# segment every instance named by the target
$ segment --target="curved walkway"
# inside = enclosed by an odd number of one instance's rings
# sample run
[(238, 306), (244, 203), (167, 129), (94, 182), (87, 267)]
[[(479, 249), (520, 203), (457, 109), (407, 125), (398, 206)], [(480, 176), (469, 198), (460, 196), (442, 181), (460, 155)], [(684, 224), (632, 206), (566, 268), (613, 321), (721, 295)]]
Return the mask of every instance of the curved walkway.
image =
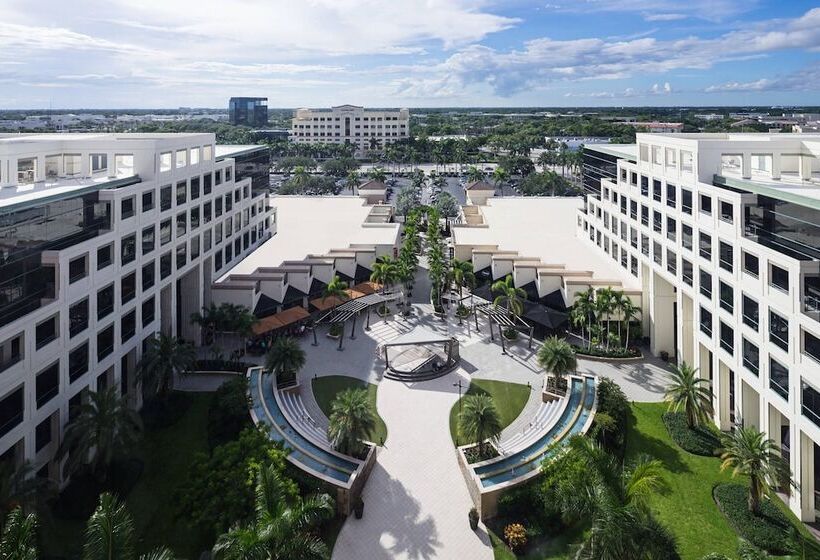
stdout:
[(333, 553), (333, 560), (442, 559), (464, 558), (474, 560), (493, 559), (493, 552), (483, 524), (476, 533), (470, 529), (467, 514), (472, 505), (447, 428), (450, 410), (458, 398), (458, 389), (452, 385), (460, 379), (469, 385), (469, 376), (461, 369), (434, 380), (412, 384), (386, 380), (379, 385), (377, 407), (388, 428), (388, 439), (379, 453), (376, 465), (365, 487), (363, 498), (365, 503), (364, 516), (360, 521), (352, 517), (347, 520), (337, 540)]

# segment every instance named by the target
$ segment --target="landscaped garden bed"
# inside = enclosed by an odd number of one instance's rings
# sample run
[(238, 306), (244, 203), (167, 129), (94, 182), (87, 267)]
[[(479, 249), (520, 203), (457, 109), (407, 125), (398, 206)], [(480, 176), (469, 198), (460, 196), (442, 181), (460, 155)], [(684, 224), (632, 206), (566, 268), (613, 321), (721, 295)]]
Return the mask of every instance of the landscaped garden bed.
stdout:
[[(353, 377), (334, 375), (330, 376), (317, 377), (312, 380), (312, 389), (314, 398), (326, 417), (330, 416), (333, 402), (338, 394), (348, 389), (367, 389), (368, 397), (374, 410), (376, 410), (377, 385), (372, 384)], [(383, 420), (377, 413), (375, 429), (369, 438), (371, 442), (381, 445), (387, 437), (387, 429)]]
[(749, 491), (746, 485), (726, 483), (715, 486), (713, 490), (714, 499), (720, 510), (738, 534), (759, 548), (778, 555), (787, 554), (795, 550), (795, 531), (788, 518), (778, 507), (768, 500), (762, 501), (760, 505), (760, 513), (756, 515), (749, 510), (748, 501)]
[(700, 427), (690, 428), (687, 424), (684, 412), (665, 412), (662, 418), (665, 425), (670, 436), (678, 446), (691, 453), (704, 456), (715, 456), (720, 445), (720, 440), (716, 428), (712, 427)]
[(573, 348), (578, 356), (595, 359), (595, 358), (608, 359), (626, 359), (630, 360), (643, 358), (642, 352), (637, 347), (631, 347), (626, 349), (622, 348), (612, 348), (608, 349), (597, 346), (586, 347), (573, 344)]
[(484, 446), (475, 445), (463, 449), (464, 454), (469, 464), (477, 463), (483, 461), (495, 458), (500, 455), (495, 446), (488, 444), (482, 445)]

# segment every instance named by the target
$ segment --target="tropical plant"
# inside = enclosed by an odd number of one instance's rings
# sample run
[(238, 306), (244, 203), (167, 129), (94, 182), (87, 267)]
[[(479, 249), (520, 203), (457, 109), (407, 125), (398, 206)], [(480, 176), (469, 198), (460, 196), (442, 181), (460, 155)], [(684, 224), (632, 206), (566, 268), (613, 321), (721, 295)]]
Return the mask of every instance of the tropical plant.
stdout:
[(374, 167), (368, 172), (368, 176), (374, 181), (385, 183), (386, 179), (386, 174), (385, 170), (380, 167)]
[(21, 508), (17, 507), (4, 519), (5, 523), (0, 541), (0, 560), (37, 560), (38, 554), (36, 543), (37, 535), (37, 518), (35, 514), (25, 514)]
[(116, 386), (105, 390), (89, 393), (87, 401), (79, 406), (76, 418), (67, 425), (59, 455), (63, 457), (68, 454), (67, 466), (70, 473), (76, 472), (82, 465), (87, 465), (93, 475), (102, 481), (106, 481), (108, 468), (114, 459), (131, 453), (142, 432), (142, 425), (139, 415), (123, 401)]
[(310, 179), (310, 175), (307, 171), (304, 166), (296, 166), (293, 170), (293, 176), (290, 180), (294, 187), (304, 187), (308, 183)]
[(0, 462), (0, 516), (4, 517), (18, 507), (22, 509), (24, 513), (32, 512), (47, 501), (56, 492), (56, 485), (52, 480), (34, 475), (35, 471), (30, 461), (25, 461), (16, 468), (11, 460)]
[[(615, 292), (610, 287), (600, 288), (596, 291), (594, 303), (595, 307), (595, 312), (597, 316), (605, 338), (606, 349), (609, 349), (610, 316), (615, 311), (616, 301)], [(605, 326), (602, 321), (605, 320)]]
[(491, 287), (491, 292), (500, 294), (495, 298), (493, 303), (495, 307), (505, 307), (512, 316), (517, 317), (523, 313), (523, 302), (526, 297), (526, 291), (519, 287), (515, 287), (512, 275), (507, 275), (503, 280), (499, 280), (493, 283)]
[(663, 477), (663, 463), (644, 456), (631, 466), (625, 467), (617, 459), (585, 437), (573, 436), (566, 445), (567, 453), (547, 467), (547, 484), (554, 496), (555, 502), (567, 519), (591, 518), (592, 526), (576, 557), (581, 559), (624, 560), (631, 559), (654, 560), (670, 560), (679, 558), (675, 548), (675, 539), (671, 532), (654, 518), (649, 506), (650, 497), (667, 487)]
[(459, 309), (463, 308), (461, 301), (463, 298), (463, 288), (474, 288), (476, 282), (476, 278), (473, 269), (473, 264), (469, 261), (465, 260), (453, 259), (450, 264), (450, 276), (458, 291), (459, 297)]
[(365, 390), (361, 389), (348, 389), (341, 392), (336, 396), (331, 405), (331, 414), (329, 415), (328, 438), (335, 449), (343, 453), (356, 456), (360, 455), (365, 447), (364, 442), (374, 430), (376, 421), (375, 413)]
[(324, 560), (330, 556), (327, 547), (315, 533), (315, 529), (321, 521), (332, 516), (333, 512), (332, 498), (326, 494), (314, 495), (302, 499), (293, 490), (292, 486), (274, 466), (261, 468), (256, 478), (255, 499), (255, 520), (247, 526), (236, 526), (220, 536), (212, 550), (214, 560)]
[(358, 172), (354, 170), (350, 170), (346, 177), (346, 185), (350, 187), (352, 194), (356, 195), (356, 189), (360, 186), (361, 182), (361, 178)]
[(370, 277), (370, 281), (381, 285), (382, 289), (382, 293), (386, 293), (392, 284), (396, 281), (398, 273), (398, 266), (396, 261), (387, 256), (382, 256), (373, 264), (373, 268)]
[(83, 549), (83, 560), (109, 560), (134, 558), (135, 552), (134, 523), (124, 504), (119, 501), (115, 496), (109, 493), (100, 494), (99, 504), (89, 519), (87, 524)]
[(466, 176), (469, 183), (480, 181), (484, 179), (484, 172), (476, 167), (471, 165), (467, 170)]
[(497, 442), (503, 429), (499, 413), (491, 396), (485, 393), (468, 395), (463, 398), (463, 403), (458, 418), (458, 429), (461, 439), (477, 443), (481, 456), (486, 456), (488, 451), (487, 442)]
[(619, 291), (618, 300), (618, 310), (622, 318), (624, 325), (624, 349), (629, 347), (630, 326), (631, 322), (639, 316), (642, 311), (640, 307), (634, 304), (631, 298)]
[[(332, 279), (328, 282), (323, 291), (322, 300), (323, 304), (328, 299), (334, 300), (333, 308), (350, 299), (347, 283), (342, 280), (338, 275), (334, 275)], [(342, 325), (337, 322), (339, 330), (341, 330)]]
[(509, 173), (504, 167), (498, 166), (493, 170), (493, 180), (497, 189), (500, 187), (509, 179)]
[(304, 366), (306, 359), (306, 355), (299, 342), (290, 337), (279, 337), (272, 344), (266, 355), (266, 369), (274, 374), (278, 384), (293, 382), (299, 370)]
[(666, 389), (664, 400), (668, 403), (670, 411), (684, 411), (686, 418), (687, 424), (691, 429), (707, 422), (713, 412), (710, 380), (699, 377), (697, 368), (692, 368), (685, 361), (672, 367), (669, 376), (669, 383)]
[(732, 476), (743, 475), (749, 477), (749, 490), (748, 505), (751, 512), (757, 515), (760, 511), (761, 498), (770, 496), (773, 489), (785, 484), (794, 486), (788, 462), (780, 454), (776, 443), (754, 427), (737, 426), (734, 431), (723, 436), (721, 455), (721, 471), (731, 469)]
[(565, 375), (575, 370), (577, 366), (577, 362), (574, 350), (570, 344), (565, 340), (556, 336), (552, 336), (547, 338), (537, 352), (537, 361), (540, 367), (553, 374), (555, 386), (560, 388)]
[(441, 216), (447, 219), (455, 217), (459, 215), (459, 205), (455, 198), (448, 192), (441, 192), (433, 205), (437, 209)]
[(150, 338), (145, 351), (137, 367), (137, 379), (142, 383), (144, 394), (155, 395), (162, 401), (166, 401), (173, 387), (176, 378), (180, 378), (190, 373), (195, 369), (196, 359), (196, 354), (192, 345), (174, 337), (159, 333), (157, 337)]

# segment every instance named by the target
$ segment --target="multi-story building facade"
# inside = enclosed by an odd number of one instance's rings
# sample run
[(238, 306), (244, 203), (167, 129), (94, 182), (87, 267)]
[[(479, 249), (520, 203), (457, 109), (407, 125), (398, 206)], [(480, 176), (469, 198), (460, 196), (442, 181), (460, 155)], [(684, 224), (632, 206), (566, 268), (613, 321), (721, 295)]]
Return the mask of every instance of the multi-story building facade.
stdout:
[(64, 430), (89, 392), (114, 387), (134, 406), (141, 405), (134, 372), (147, 342), (157, 331), (196, 341), (199, 334), (188, 318), (209, 301), (211, 281), (270, 237), (272, 226), (266, 193), (252, 194), (251, 179), (238, 177), (230, 152), (216, 156), (214, 134), (58, 134), (0, 136), (0, 419), (0, 457), (17, 465), (28, 460), (40, 475), (60, 480), (61, 472), (55, 457)]
[(366, 109), (360, 106), (342, 105), (328, 109), (299, 109), (295, 111), (290, 134), (291, 141), (302, 143), (326, 143), (353, 144), (360, 150), (382, 148), (387, 144), (409, 137), (409, 109), (394, 110)]
[[(739, 423), (756, 426), (777, 443), (790, 464), (797, 486), (788, 490), (790, 508), (804, 520), (814, 521), (820, 508), (820, 294), (820, 135), (772, 134), (678, 134), (670, 135), (637, 134), (637, 146), (603, 150), (600, 158), (585, 158), (585, 165), (597, 159), (605, 163), (587, 187), (600, 183), (600, 191), (589, 195), (577, 219), (580, 236), (606, 257), (619, 262), (642, 283), (644, 332), (649, 338), (652, 352), (694, 365), (712, 384), (715, 423), (724, 431)], [(617, 156), (617, 169), (612, 174), (611, 157)]]
[(230, 123), (234, 125), (240, 125), (254, 127), (263, 127), (268, 125), (268, 115), (267, 98), (263, 97), (231, 97), (229, 101), (228, 114)]

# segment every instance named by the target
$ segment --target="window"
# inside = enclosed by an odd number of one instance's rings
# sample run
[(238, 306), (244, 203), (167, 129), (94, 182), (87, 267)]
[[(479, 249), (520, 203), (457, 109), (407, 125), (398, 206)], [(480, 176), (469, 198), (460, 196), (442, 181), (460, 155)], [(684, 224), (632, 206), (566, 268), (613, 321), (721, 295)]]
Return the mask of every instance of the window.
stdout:
[(167, 219), (160, 223), (160, 242), (161, 246), (163, 246), (171, 241), (172, 235), (171, 223), (171, 219)]
[(789, 275), (788, 271), (778, 266), (772, 264), (770, 267), (770, 286), (787, 293), (789, 292)]
[(176, 215), (176, 237), (178, 238), (184, 236), (186, 232), (187, 226), (187, 217), (185, 211)]
[(144, 327), (146, 327), (155, 320), (155, 298), (151, 297), (142, 303), (141, 309), (142, 325)]
[(220, 251), (216, 251), (214, 255), (214, 270), (215, 272), (219, 271), (222, 267), (223, 266), (222, 257), (222, 252)]
[[(232, 247), (230, 243), (225, 244), (224, 253), (225, 262), (227, 263), (231, 261), (233, 257)], [(623, 250), (622, 248), (622, 252), (623, 254)]]
[(646, 205), (641, 205), (641, 222), (643, 226), (647, 226), (648, 228), (649, 222), (649, 209)]
[[(224, 223), (224, 231), (226, 239), (231, 237), (233, 233), (233, 217), (228, 217)], [(626, 241), (627, 230), (625, 224), (622, 224), (622, 239)]]
[(100, 270), (112, 264), (113, 244), (108, 244), (98, 248), (97, 253), (97, 270)]
[(160, 172), (170, 171), (172, 167), (172, 152), (164, 152), (160, 154)]
[(142, 291), (146, 291), (155, 285), (155, 262), (151, 261), (142, 267), (141, 275)]
[(212, 173), (207, 173), (203, 175), (203, 194), (207, 196), (207, 195), (211, 194), (212, 190)]
[(241, 199), (241, 193), (240, 189), (236, 189), (234, 192), (234, 202), (238, 204)]
[(155, 246), (155, 226), (152, 225), (142, 229), (142, 254), (145, 255), (149, 253), (154, 250)]
[(662, 266), (663, 264), (663, 249), (660, 243), (653, 241), (653, 257), (654, 261), (657, 265)]
[(691, 215), (692, 213), (692, 193), (689, 189), (681, 188), (681, 208), (683, 213)]
[(127, 219), (133, 217), (135, 213), (135, 201), (134, 197), (124, 198), (121, 202), (121, 219)]
[(186, 244), (182, 244), (177, 246), (176, 251), (176, 265), (177, 269), (184, 267), (187, 261), (187, 253)]
[(22, 422), (24, 414), (24, 392), (22, 386), (3, 398), (0, 402), (0, 436), (5, 435)]
[(215, 186), (219, 186), (222, 182), (222, 171), (220, 170), (216, 170), (214, 175), (215, 179), (215, 183), (214, 181)]
[(136, 272), (132, 272), (121, 279), (121, 304), (125, 304), (133, 299), (136, 294)]
[(114, 306), (114, 285), (112, 284), (98, 291), (97, 296), (97, 319), (100, 320), (113, 312)]
[(662, 214), (657, 211), (653, 211), (653, 231), (658, 233), (662, 233)]
[(749, 341), (744, 337), (742, 340), (743, 364), (746, 368), (757, 376), (759, 373), (759, 350), (757, 346)]
[(805, 416), (818, 426), (820, 426), (820, 393), (804, 381), (801, 380), (801, 403), (803, 415)]
[(190, 209), (190, 224), (191, 230), (198, 228), (200, 224), (200, 209), (198, 206)]
[(681, 259), (682, 269), (682, 278), (685, 283), (690, 286), (693, 286), (693, 268), (692, 263), (684, 258)]
[(759, 304), (754, 300), (744, 294), (742, 297), (742, 307), (743, 323), (748, 326), (757, 331), (759, 327)]
[(734, 350), (734, 333), (732, 328), (721, 321), (720, 322), (720, 344), (721, 348), (733, 356)]
[(187, 197), (187, 184), (185, 181), (177, 182), (176, 189), (176, 203), (178, 206), (186, 203)]
[(58, 335), (58, 329), (59, 315), (55, 315), (36, 325), (36, 349), (40, 349), (56, 339)]
[(769, 369), (770, 371), (770, 387), (776, 394), (780, 395), (783, 399), (788, 400), (789, 396), (789, 370), (784, 366), (771, 357), (770, 359)]
[(693, 249), (693, 228), (685, 223), (682, 223), (681, 232), (682, 230), (682, 246), (686, 249), (690, 251)]
[(700, 268), (700, 293), (711, 300), (713, 288), (712, 278), (711, 274), (704, 270)]
[(677, 190), (675, 185), (667, 183), (666, 188), (666, 203), (668, 207), (676, 208), (677, 204)]
[(199, 257), (200, 251), (200, 241), (199, 236), (194, 236), (190, 242), (190, 257), (192, 261)]
[(748, 274), (757, 278), (759, 275), (759, 261), (758, 257), (752, 254), (747, 252), (743, 252), (743, 271)]
[(114, 328), (113, 324), (98, 333), (97, 338), (97, 360), (101, 361), (113, 352), (114, 342)]
[(638, 209), (637, 201), (631, 199), (630, 204), (630, 216), (633, 220), (637, 220), (638, 218), (638, 212), (637, 207)]
[(195, 165), (199, 163), (200, 159), (200, 147), (190, 148), (190, 163), (191, 165)]
[(73, 283), (87, 276), (87, 255), (83, 255), (74, 259), (69, 262), (69, 283)]
[(719, 240), (719, 267), (729, 272), (733, 272), (733, 246), (730, 244)]
[(89, 322), (89, 303), (88, 298), (86, 298), (70, 306), (69, 311), (69, 333), (70, 337), (73, 337), (87, 329)]
[(229, 193), (225, 195), (224, 194), (224, 198), (225, 212), (230, 212), (232, 209), (232, 203), (233, 205), (231, 194)]
[(172, 270), (172, 256), (170, 251), (161, 256), (160, 261), (160, 275), (161, 279), (165, 279), (171, 274)]
[(677, 223), (675, 219), (667, 215), (667, 238), (672, 241), (676, 241), (677, 235)]
[(88, 371), (89, 361), (89, 343), (86, 341), (69, 353), (68, 362), (68, 367), (69, 381), (73, 383), (77, 379)]
[(712, 241), (711, 236), (703, 232), (700, 232), (699, 237), (699, 252), (701, 257), (711, 262), (712, 252)]
[(214, 213), (217, 218), (221, 216), (223, 212), (223, 202), (221, 197), (218, 197), (214, 199)]
[(59, 362), (56, 362), (36, 375), (36, 404), (38, 409), (47, 403), (59, 393)]
[(151, 191), (146, 191), (142, 193), (142, 212), (146, 212), (151, 210), (155, 207), (154, 196), (154, 190), (149, 190)]
[(203, 223), (207, 224), (211, 222), (212, 216), (212, 202), (206, 202), (203, 206)]
[(677, 257), (675, 253), (667, 248), (667, 269), (670, 274), (676, 275), (677, 269)]
[(712, 336), (712, 315), (710, 311), (701, 306), (700, 309), (700, 328), (702, 332), (711, 338)]
[(121, 260), (123, 265), (129, 264), (135, 260), (136, 256), (136, 237), (134, 233), (122, 239), (121, 246)]
[(788, 352), (789, 348), (789, 327), (788, 320), (773, 311), (770, 310), (769, 319), (769, 341), (785, 351)]
[(733, 204), (724, 201), (720, 201), (720, 220), (729, 223), (733, 223)]
[(820, 339), (807, 331), (803, 331), (803, 353), (811, 358), (820, 364)]
[(724, 282), (720, 281), (719, 285), (720, 307), (728, 312), (733, 314), (734, 308), (734, 292), (732, 287)]
[(171, 185), (167, 185), (160, 188), (160, 207), (161, 211), (165, 211), (170, 209), (172, 205), (172, 190)]
[(662, 202), (662, 185), (660, 181), (654, 178), (653, 183), (653, 200), (658, 202)]
[(39, 452), (52, 441), (51, 418), (50, 416), (37, 425), (35, 431), (35, 452)]
[(225, 182), (231, 182), (232, 180), (232, 170), (233, 168), (229, 166), (224, 169), (224, 172)]
[(704, 194), (700, 194), (700, 212), (707, 215), (712, 215), (712, 198)]
[(177, 150), (175, 153), (175, 168), (181, 168), (187, 166), (187, 150)]
[(121, 323), (121, 342), (124, 343), (129, 340), (134, 336), (136, 327), (136, 311), (132, 310), (123, 316)]
[(199, 198), (200, 194), (200, 181), (199, 177), (194, 177), (190, 179), (190, 184), (191, 200), (195, 200)]
[(648, 177), (641, 175), (640, 180), (640, 191), (642, 196), (648, 197), (649, 191), (649, 181)]
[(212, 237), (211, 230), (209, 229), (204, 232), (203, 237), (203, 251), (208, 252), (212, 247)]

